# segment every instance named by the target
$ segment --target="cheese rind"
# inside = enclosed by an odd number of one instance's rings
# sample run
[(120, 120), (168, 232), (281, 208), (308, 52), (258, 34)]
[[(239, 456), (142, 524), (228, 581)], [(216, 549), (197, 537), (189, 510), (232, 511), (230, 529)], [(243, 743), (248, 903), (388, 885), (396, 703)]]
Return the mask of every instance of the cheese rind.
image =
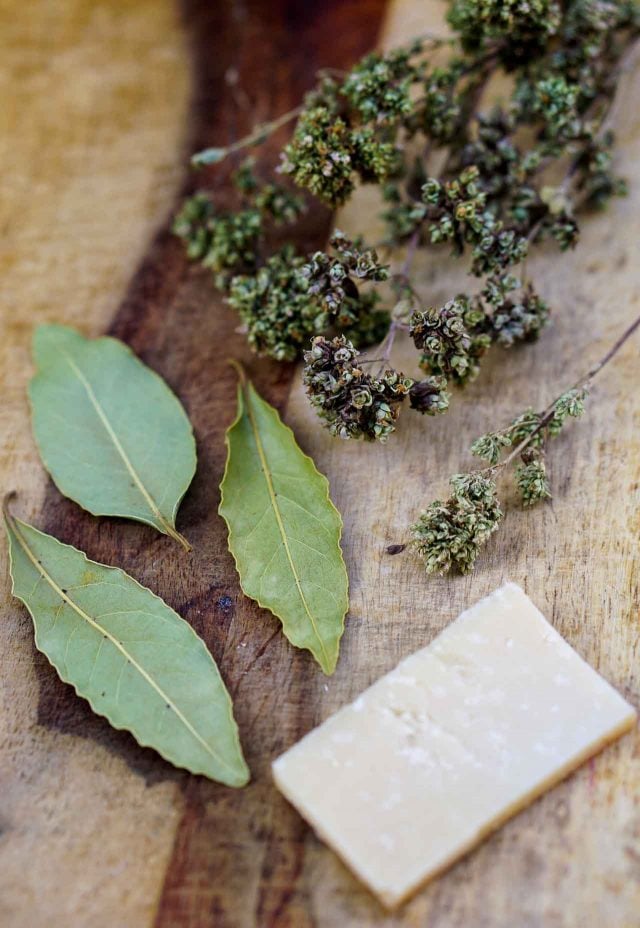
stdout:
[(414, 654), (276, 760), (272, 769), (278, 788), (387, 907), (393, 907), (591, 755), (633, 726), (636, 716), (634, 709), (565, 642), (517, 585), (507, 584), (458, 617), (426, 648)]

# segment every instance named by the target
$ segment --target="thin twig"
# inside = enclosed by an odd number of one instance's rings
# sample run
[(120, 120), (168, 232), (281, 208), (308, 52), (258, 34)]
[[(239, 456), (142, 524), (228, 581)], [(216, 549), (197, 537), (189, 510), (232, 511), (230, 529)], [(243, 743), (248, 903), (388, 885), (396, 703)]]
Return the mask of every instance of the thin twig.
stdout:
[(414, 231), (409, 241), (404, 262), (397, 276), (405, 282), (408, 282), (409, 274), (419, 241), (420, 235), (420, 229), (418, 226)]
[(301, 104), (271, 121), (255, 126), (249, 134), (228, 146), (223, 148), (209, 148), (195, 154), (191, 159), (191, 164), (196, 167), (222, 162), (229, 155), (237, 151), (260, 143), (275, 131), (301, 114), (305, 104)]
[(389, 329), (385, 337), (379, 347), (381, 355), (379, 359), (380, 365), (378, 371), (378, 376), (380, 376), (385, 368), (389, 363), (390, 358), (396, 334), (400, 326), (397, 320), (392, 319), (390, 325)]
[[(638, 316), (617, 340), (601, 359), (582, 377), (568, 390), (587, 390), (590, 384), (595, 377), (613, 358), (630, 337), (640, 328), (640, 316)], [(523, 441), (500, 462), (477, 471), (481, 474), (496, 471), (506, 466), (522, 453), (531, 442), (549, 423), (555, 414), (556, 404), (563, 395), (570, 391), (565, 390), (555, 398), (543, 412), (537, 426)]]

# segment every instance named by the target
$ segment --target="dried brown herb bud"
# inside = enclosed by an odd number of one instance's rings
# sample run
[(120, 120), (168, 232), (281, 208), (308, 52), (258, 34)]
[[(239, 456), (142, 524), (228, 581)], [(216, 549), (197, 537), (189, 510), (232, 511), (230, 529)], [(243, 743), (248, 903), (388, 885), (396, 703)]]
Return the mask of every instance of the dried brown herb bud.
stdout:
[(413, 384), (409, 391), (410, 403), (411, 408), (421, 413), (429, 415), (434, 415), (447, 411), (449, 404), (449, 395), (446, 391), (447, 382), (445, 377), (439, 376), (431, 376)]
[(343, 439), (358, 438), (384, 441), (394, 429), (400, 406), (414, 382), (393, 370), (387, 370), (378, 377), (368, 374), (357, 362), (359, 354), (351, 342), (341, 336), (330, 340), (320, 336), (313, 339), (310, 350), (305, 352), (304, 382), (311, 402), (331, 433)]

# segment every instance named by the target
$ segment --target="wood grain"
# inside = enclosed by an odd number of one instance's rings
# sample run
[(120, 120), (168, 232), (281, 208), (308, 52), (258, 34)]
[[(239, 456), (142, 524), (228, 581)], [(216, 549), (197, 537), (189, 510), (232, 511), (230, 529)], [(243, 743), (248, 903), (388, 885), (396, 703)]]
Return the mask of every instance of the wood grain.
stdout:
[[(0, 468), (2, 492), (17, 489), (21, 514), (43, 525), (42, 502), (47, 485), (30, 432), (25, 386), (31, 374), (30, 343), (33, 326), (42, 321), (59, 321), (81, 326), (87, 334), (99, 334), (109, 323), (159, 224), (165, 222), (183, 177), (190, 89), (189, 57), (183, 29), (170, 0), (100, 0), (63, 0), (54, 4), (27, 0), (21, 3), (0, 3), (0, 163), (2, 167), (0, 262), (3, 283), (0, 292)], [(0, 662), (0, 922), (4, 927), (141, 925), (151, 920), (179, 812), (173, 783), (151, 784), (132, 772), (125, 758), (90, 736), (65, 700), (58, 728), (45, 727), (38, 722), (38, 704), (50, 694), (54, 706), (58, 698), (51, 667), (35, 652), (30, 619), (10, 596), (4, 541), (0, 547)]]
[[(2, 426), (16, 448), (0, 460), (4, 480), (23, 488), (23, 513), (99, 560), (119, 564), (166, 599), (204, 636), (230, 685), (253, 782), (239, 793), (178, 772), (88, 711), (32, 649), (27, 617), (16, 605), (4, 610), (6, 707), (0, 762), (10, 788), (1, 792), (3, 924), (188, 928), (576, 928), (640, 928), (640, 739), (633, 733), (522, 814), (393, 917), (386, 915), (275, 791), (268, 772), (271, 759), (407, 654), (427, 643), (457, 613), (507, 577), (521, 583), (562, 634), (631, 701), (639, 705), (640, 372), (638, 343), (628, 345), (595, 386), (588, 416), (557, 441), (549, 459), (555, 495), (551, 504), (523, 515), (507, 489), (508, 516), (473, 576), (427, 580), (410, 555), (385, 556), (385, 545), (401, 540), (419, 507), (444, 490), (447, 474), (470, 465), (467, 444), (497, 418), (507, 420), (526, 404), (542, 405), (606, 349), (640, 305), (640, 271), (633, 255), (640, 235), (640, 124), (637, 114), (639, 81), (633, 72), (624, 80), (618, 116), (621, 170), (631, 181), (631, 196), (584, 224), (583, 242), (569, 257), (545, 252), (529, 264), (554, 310), (554, 323), (537, 346), (495, 355), (477, 382), (436, 422), (406, 415), (386, 448), (335, 442), (316, 426), (294, 369), (249, 359), (232, 315), (213, 291), (209, 274), (189, 266), (165, 223), (148, 246), (156, 213), (137, 198), (117, 212), (117, 226), (87, 254), (86, 236), (75, 235), (55, 252), (91, 279), (98, 306), (85, 293), (75, 319), (95, 333), (120, 301), (109, 330), (124, 339), (176, 389), (189, 411), (198, 439), (199, 471), (180, 513), (179, 527), (195, 545), (190, 556), (150, 530), (115, 520), (95, 520), (49, 488), (40, 512), (41, 477), (32, 448), (26, 444), (26, 413), (19, 399), (29, 372), (26, 349), (30, 327), (40, 317), (74, 320), (64, 309), (73, 292), (56, 276), (62, 298), (47, 306), (46, 262), (27, 265), (48, 214), (35, 212), (22, 246), (22, 276), (10, 266), (19, 311), (9, 319), (11, 410)], [(352, 605), (337, 673), (325, 679), (309, 656), (288, 646), (273, 619), (241, 596), (216, 509), (224, 456), (222, 434), (233, 415), (234, 377), (224, 362), (229, 354), (244, 358), (261, 391), (284, 410), (301, 443), (327, 475), (345, 520), (345, 553), (352, 583)], [(346, 66), (376, 40), (383, 0), (211, 3), (190, 0), (182, 6), (182, 24), (190, 44), (193, 90), (186, 149), (221, 143), (295, 104), (320, 65)], [(128, 23), (126, 65), (111, 48), (113, 88), (133, 57), (165, 49), (165, 109), (148, 118), (146, 158), (131, 163), (135, 119), (145, 119), (144, 107), (108, 132), (113, 113), (101, 123), (107, 144), (130, 144), (105, 169), (105, 203), (125, 180), (132, 195), (151, 176), (151, 148), (168, 147), (156, 202), (167, 208), (175, 190), (175, 167), (186, 150), (180, 127), (186, 123), (182, 39), (168, 12), (141, 47), (129, 4), (111, 2), (112, 22)], [(391, 46), (412, 33), (442, 29), (442, 4), (433, 0), (394, 0), (385, 23), (384, 42)], [(438, 304), (467, 282), (439, 255), (419, 266), (424, 300)], [(365, 190), (340, 218), (341, 227), (375, 236), (375, 198)], [(76, 32), (66, 36), (66, 81), (96, 51)], [(329, 216), (313, 209), (299, 235), (308, 248), (326, 237)], [(72, 201), (93, 216), (93, 193), (82, 174)], [(229, 195), (225, 172), (210, 170), (204, 179), (222, 201)], [(69, 23), (93, 23), (89, 7), (78, 0), (69, 6)], [(410, 374), (416, 361), (407, 344), (399, 343), (396, 359)], [(112, 274), (95, 275), (108, 243)], [(40, 100), (41, 86), (24, 87), (25, 102)], [(123, 280), (147, 247), (122, 300)], [(77, 159), (90, 147), (82, 137), (74, 140)], [(39, 164), (33, 141), (23, 160)], [(18, 29), (11, 42), (19, 50), (25, 38)], [(89, 104), (76, 125), (90, 124)], [(37, 111), (33, 123), (41, 127), (47, 114)], [(262, 156), (273, 164), (275, 145)]]

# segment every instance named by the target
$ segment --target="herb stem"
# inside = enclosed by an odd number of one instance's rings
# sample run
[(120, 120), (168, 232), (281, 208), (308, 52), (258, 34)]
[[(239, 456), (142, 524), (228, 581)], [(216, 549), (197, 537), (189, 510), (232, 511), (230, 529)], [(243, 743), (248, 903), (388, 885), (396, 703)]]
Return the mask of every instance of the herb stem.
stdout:
[(408, 281), (410, 269), (414, 259), (420, 236), (420, 227), (418, 226), (413, 232), (408, 244), (405, 259), (397, 277), (406, 283)]
[(302, 113), (305, 105), (299, 105), (271, 121), (256, 125), (249, 134), (224, 148), (209, 148), (195, 154), (191, 159), (192, 166), (199, 167), (220, 162), (229, 155), (244, 148), (261, 143), (267, 137), (279, 128), (285, 125)]
[[(416, 252), (420, 237), (420, 226), (416, 226), (408, 243), (404, 261), (398, 272), (393, 275), (393, 280), (398, 283), (400, 288), (407, 288), (414, 293), (410, 283), (409, 273)], [(380, 359), (377, 359), (381, 362), (380, 372), (389, 361), (396, 335), (399, 329), (404, 329), (408, 327), (398, 319), (392, 318), (388, 332), (379, 346)]]
[(591, 369), (583, 380), (581, 385), (587, 387), (591, 381), (610, 360), (615, 356), (625, 343), (640, 327), (640, 314), (622, 334), (609, 350)]
[(379, 363), (378, 376), (381, 375), (386, 365), (388, 365), (395, 338), (399, 325), (398, 320), (392, 319), (387, 334), (379, 346), (380, 357), (376, 359)]
[[(538, 424), (509, 455), (499, 462), (477, 471), (478, 474), (495, 473), (502, 468), (508, 465), (523, 452), (539, 432), (547, 426), (553, 417), (558, 400), (567, 391), (563, 391), (563, 393), (556, 397), (543, 412)], [(573, 385), (572, 390), (587, 389), (594, 378), (613, 358), (627, 341), (640, 327), (640, 314), (622, 334), (600, 360), (582, 377)]]

